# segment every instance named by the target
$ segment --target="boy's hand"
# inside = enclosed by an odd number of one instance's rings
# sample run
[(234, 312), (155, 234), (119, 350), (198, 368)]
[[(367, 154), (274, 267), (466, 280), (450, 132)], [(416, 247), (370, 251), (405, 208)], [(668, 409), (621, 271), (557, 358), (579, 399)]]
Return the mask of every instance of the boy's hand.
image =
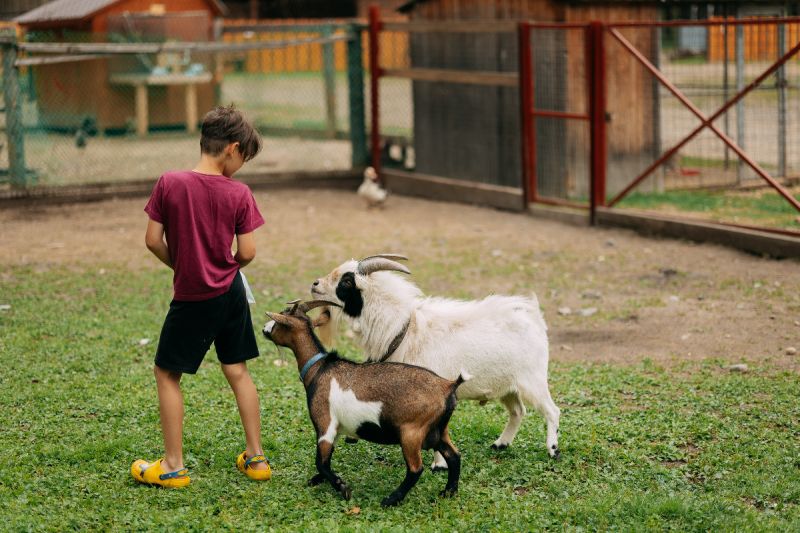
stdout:
[(145, 243), (148, 249), (160, 260), (169, 267), (173, 268), (171, 261), (167, 244), (164, 238), (164, 225), (153, 220), (149, 219), (145, 237)]
[(239, 264), (241, 268), (250, 263), (254, 258), (256, 254), (255, 242), (253, 232), (236, 235), (237, 247), (237, 251), (234, 258)]

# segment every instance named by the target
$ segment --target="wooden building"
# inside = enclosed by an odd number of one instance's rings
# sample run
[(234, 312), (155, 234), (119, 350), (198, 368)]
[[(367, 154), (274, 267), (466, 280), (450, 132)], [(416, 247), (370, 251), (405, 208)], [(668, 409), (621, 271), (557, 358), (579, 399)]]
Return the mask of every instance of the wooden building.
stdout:
[[(522, 175), (519, 88), (437, 83), (414, 81), (414, 139), (417, 172), (503, 186), (522, 187)], [(657, 2), (542, 0), (413, 0), (400, 6), (415, 21), (496, 20), (577, 23), (591, 21), (658, 21), (660, 12)], [(608, 63), (608, 193), (612, 194), (624, 185), (634, 171), (644, 167), (657, 149), (657, 132), (653, 119), (657, 104), (653, 79), (638, 72), (632, 62), (622, 60)], [(586, 113), (588, 95), (586, 86), (583, 32), (579, 30), (533, 30), (532, 41), (535, 108), (576, 113)], [(536, 165), (539, 195), (560, 198), (586, 198), (589, 185), (589, 130), (586, 122), (538, 118), (536, 122)], [(518, 68), (518, 46), (516, 33), (513, 29), (505, 33), (490, 34), (416, 33), (411, 36), (411, 67), (419, 67), (506, 72), (516, 72)], [(652, 30), (637, 30), (630, 37), (634, 45), (650, 56), (654, 46)]]
[[(32, 69), (40, 125), (47, 129), (71, 131), (88, 121), (101, 131), (122, 131), (136, 126), (140, 130), (149, 128), (179, 127), (191, 122), (215, 104), (215, 87), (218, 81), (213, 78), (210, 58), (194, 57), (187, 63), (183, 57), (163, 56), (155, 57), (139, 56), (100, 58), (36, 66)], [(217, 0), (53, 0), (14, 19), (25, 31), (27, 40), (65, 41), (119, 41), (132, 40), (161, 41), (165, 40), (206, 41), (213, 38), (213, 20), (225, 14), (225, 6)], [(143, 95), (145, 104), (140, 106)]]

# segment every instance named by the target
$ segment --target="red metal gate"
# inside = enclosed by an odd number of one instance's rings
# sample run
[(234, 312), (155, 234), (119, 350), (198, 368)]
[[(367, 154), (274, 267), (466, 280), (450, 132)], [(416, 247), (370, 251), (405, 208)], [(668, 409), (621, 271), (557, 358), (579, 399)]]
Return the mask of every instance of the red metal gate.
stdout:
[[(648, 55), (653, 51), (643, 51), (624, 36), (623, 31), (636, 28), (658, 32), (663, 28), (680, 27), (748, 27), (788, 25), (800, 23), (800, 18), (750, 19), (715, 21), (693, 21), (607, 24), (596, 22), (585, 24), (540, 24), (524, 22), (519, 25), (520, 45), (520, 99), (522, 108), (523, 170), (527, 200), (535, 203), (589, 207), (593, 221), (597, 206), (614, 207), (633, 190), (704, 130), (710, 131), (724, 143), (726, 155), (730, 151), (799, 212), (800, 202), (742, 147), (714, 123), (734, 106), (800, 53), (800, 41), (784, 51), (778, 46), (778, 58), (739, 90), (725, 98), (724, 104), (711, 113), (704, 113)], [(606, 133), (608, 120), (606, 67), (611, 56), (606, 43), (616, 43), (639, 65), (684, 106), (700, 123), (667, 149), (653, 158), (643, 171), (609, 199), (606, 195), (607, 183), (606, 176), (609, 151)], [(537, 120), (581, 121), (587, 123), (590, 134), (589, 151), (590, 190), (587, 201), (549, 197), (540, 193), (539, 149), (537, 151)], [(583, 32), (585, 71), (583, 82), (586, 88), (586, 108), (581, 113), (546, 108), (536, 101), (537, 81), (535, 62), (531, 52), (536, 50), (538, 40), (531, 35), (533, 31), (544, 29), (566, 32), (579, 30)], [(757, 229), (796, 235), (800, 232), (759, 227)], [(724, 46), (727, 55), (728, 33), (726, 28)], [(576, 53), (573, 46), (564, 55)], [(779, 32), (782, 42), (786, 41), (785, 36)], [(729, 225), (742, 225), (722, 222)]]
[[(717, 26), (720, 22), (682, 22), (638, 23), (624, 23), (607, 25), (605, 30), (614, 39), (649, 72), (695, 116), (700, 120), (700, 124), (655, 160), (626, 187), (605, 204), (611, 207), (615, 206), (639, 184), (680, 149), (706, 128), (712, 132), (762, 179), (797, 210), (800, 211), (800, 202), (773, 177), (752, 157), (733, 140), (716, 126), (713, 122), (772, 75), (783, 65), (800, 51), (800, 41), (774, 62), (752, 81), (726, 101), (718, 110), (707, 116), (638, 49), (621, 33), (620, 29), (641, 27), (658, 28), (673, 26), (698, 26), (702, 27)], [(750, 20), (731, 20), (723, 22), (730, 26), (739, 26), (776, 25), (776, 20), (752, 19)], [(794, 19), (783, 19), (782, 23), (797, 21)], [(757, 228), (762, 230), (779, 231), (767, 228)], [(799, 234), (791, 231), (779, 233)]]
[[(553, 24), (521, 22), (519, 26), (520, 97), (522, 120), (522, 159), (525, 194), (528, 202), (584, 208), (591, 208), (604, 198), (605, 150), (604, 92), (605, 88), (603, 64), (602, 27), (599, 23), (583, 24)], [(537, 140), (537, 120), (553, 120), (578, 122), (586, 124), (590, 142), (588, 148), (589, 187), (588, 202), (583, 202), (565, 197), (557, 197), (540, 192)], [(537, 41), (532, 34), (546, 31), (568, 33), (573, 32), (582, 43), (583, 53), (583, 72), (576, 74), (569, 71), (570, 67), (562, 73), (563, 83), (575, 83), (583, 86), (582, 102), (567, 102), (568, 97), (561, 102), (563, 109), (554, 109), (545, 102), (537, 101), (536, 94), (537, 78), (533, 50), (537, 50)], [(572, 106), (582, 107), (581, 111), (572, 111)], [(563, 42), (569, 41), (569, 37), (562, 37)], [(535, 54), (542, 61), (542, 54)]]

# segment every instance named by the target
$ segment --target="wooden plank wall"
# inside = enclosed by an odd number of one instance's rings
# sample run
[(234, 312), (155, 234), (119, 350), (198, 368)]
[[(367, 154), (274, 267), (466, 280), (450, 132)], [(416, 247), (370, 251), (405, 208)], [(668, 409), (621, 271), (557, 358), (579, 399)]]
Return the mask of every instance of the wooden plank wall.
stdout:
[[(305, 44), (282, 48), (247, 52), (243, 54), (245, 72), (254, 73), (274, 73), (321, 72), (323, 63), (322, 44)], [(349, 20), (337, 19), (321, 21), (316, 19), (224, 19), (224, 28), (233, 28), (246, 25), (258, 25), (271, 26), (270, 30), (254, 32), (251, 37), (239, 32), (223, 32), (223, 42), (273, 41), (286, 41), (319, 37), (319, 31), (299, 31), (287, 28), (285, 32), (280, 30), (282, 26), (293, 26), (305, 24), (317, 26), (328, 22), (337, 25), (349, 23)], [(409, 64), (408, 59), (408, 32), (381, 32), (381, 65), (385, 68), (407, 68)], [(347, 71), (347, 42), (341, 41), (333, 44), (335, 65), (337, 71), (343, 72)], [(366, 31), (362, 33), (362, 50), (368, 50), (368, 35)], [(364, 54), (364, 67), (368, 68), (368, 56)], [(366, 20), (361, 20), (360, 23), (366, 24)], [(343, 33), (341, 28), (337, 33)]]
[[(773, 25), (744, 25), (744, 55), (745, 61), (775, 61), (778, 57), (778, 48), (777, 27)], [(725, 38), (723, 26), (708, 26), (708, 61), (723, 61), (725, 57)], [(786, 45), (784, 51), (788, 49), (800, 40), (800, 24), (785, 24)], [(735, 26), (729, 26), (727, 40), (727, 56), (729, 61), (734, 61), (735, 55)], [(800, 61), (800, 55), (796, 55), (791, 60)], [(724, 19), (718, 18), (711, 18), (712, 21)], [(728, 20), (736, 20), (732, 18)]]

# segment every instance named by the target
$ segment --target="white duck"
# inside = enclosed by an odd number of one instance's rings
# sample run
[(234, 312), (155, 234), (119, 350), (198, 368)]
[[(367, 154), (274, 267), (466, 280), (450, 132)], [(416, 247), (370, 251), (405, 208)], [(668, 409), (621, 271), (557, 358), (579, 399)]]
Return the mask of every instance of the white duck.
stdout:
[(387, 191), (379, 186), (377, 173), (373, 167), (367, 167), (364, 172), (364, 179), (357, 191), (358, 195), (365, 199), (368, 207), (375, 207), (383, 205), (387, 197)]

